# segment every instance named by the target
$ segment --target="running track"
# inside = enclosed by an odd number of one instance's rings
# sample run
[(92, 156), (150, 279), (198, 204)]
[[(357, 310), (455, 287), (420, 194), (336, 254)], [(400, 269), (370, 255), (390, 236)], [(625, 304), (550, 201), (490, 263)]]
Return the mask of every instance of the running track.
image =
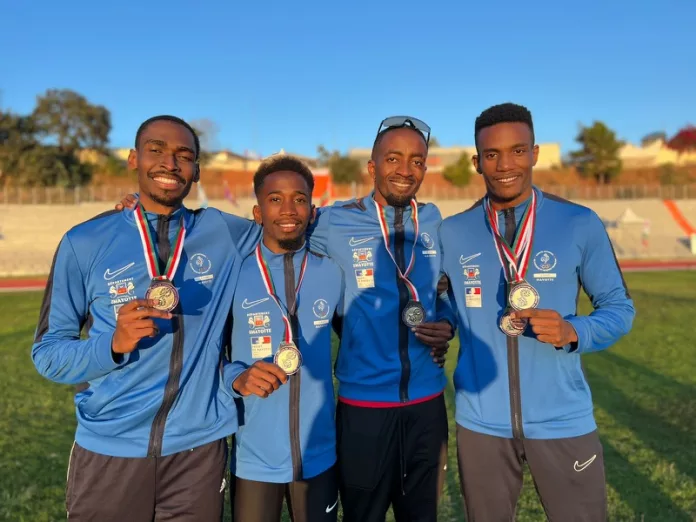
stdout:
[[(620, 261), (621, 268), (625, 272), (673, 271), (686, 270), (696, 270), (696, 259), (687, 259), (685, 260), (653, 261), (649, 260), (624, 260)], [(34, 277), (35, 278), (17, 279), (0, 279), (0, 292), (9, 292), (40, 291), (44, 290), (46, 282), (46, 278)]]

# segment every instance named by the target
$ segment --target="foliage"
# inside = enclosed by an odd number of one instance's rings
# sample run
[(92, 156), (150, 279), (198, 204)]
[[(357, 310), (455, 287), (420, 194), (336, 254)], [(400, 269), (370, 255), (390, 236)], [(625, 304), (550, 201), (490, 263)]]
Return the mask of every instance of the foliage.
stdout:
[(624, 142), (617, 139), (615, 133), (602, 122), (595, 121), (591, 127), (582, 127), (575, 140), (582, 146), (581, 150), (570, 152), (570, 159), (582, 176), (595, 179), (600, 184), (607, 183), (620, 174), (622, 163), (618, 153)]
[(660, 185), (676, 185), (687, 184), (689, 181), (689, 174), (685, 169), (678, 167), (671, 163), (660, 166), (659, 177)]
[(456, 162), (447, 166), (443, 172), (443, 177), (455, 186), (464, 186), (468, 184), (472, 175), (472, 166), (470, 157), (464, 152), (457, 160)]
[(342, 155), (337, 151), (329, 152), (324, 146), (320, 145), (317, 150), (318, 154), (318, 163), (320, 166), (327, 167), (331, 173), (332, 179), (336, 184), (348, 184), (361, 181), (362, 175), (362, 167), (359, 161), (348, 156)]
[(217, 147), (217, 135), (219, 131), (219, 128), (215, 122), (205, 118), (191, 121), (190, 123), (199, 139), (201, 149), (199, 155), (199, 164), (203, 167), (207, 165), (212, 158), (213, 152)]
[(696, 151), (696, 126), (686, 126), (679, 131), (675, 136), (671, 138), (667, 144), (669, 148), (681, 153), (692, 151)]
[(111, 128), (111, 120), (109, 111), (103, 106), (90, 104), (85, 97), (71, 90), (49, 90), (42, 96), (38, 97), (36, 106), (33, 113), (33, 117), (38, 135), (56, 144), (63, 151), (73, 152), (78, 149), (88, 148), (102, 151), (106, 149)]
[(431, 136), (428, 145), (428, 147), (431, 148), (441, 147), (439, 140), (435, 136)]

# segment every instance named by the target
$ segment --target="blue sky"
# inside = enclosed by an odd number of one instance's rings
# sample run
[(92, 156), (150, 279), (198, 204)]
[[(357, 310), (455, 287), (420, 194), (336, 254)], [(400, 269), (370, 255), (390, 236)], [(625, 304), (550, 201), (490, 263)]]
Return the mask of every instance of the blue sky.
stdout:
[(49, 88), (71, 88), (112, 110), (112, 146), (130, 146), (139, 122), (158, 113), (172, 113), (187, 119), (211, 118), (218, 125), (217, 146), (237, 151), (254, 150), (266, 155), (281, 149), (313, 156), (319, 143), (335, 150), (369, 146), (381, 119), (391, 114), (411, 114), (428, 122), (443, 145), (471, 145), (474, 121), (478, 112), (495, 103), (513, 101), (527, 105), (533, 112), (538, 142), (560, 142), (565, 153), (573, 148), (578, 125), (600, 119), (616, 130), (620, 138), (635, 142), (649, 132), (662, 130), (672, 134), (687, 123), (696, 124), (696, 45), (693, 40), (696, 4), (693, 0), (564, 2), (545, 0), (524, 3), (505, 0), (487, 2), (386, 0), (338, 2), (300, 1), (201, 1), (195, 9), (192, 0), (151, 3), (127, 0), (98, 4), (81, 0), (16, 2), (0, 0), (0, 85), (2, 109), (29, 113), (37, 96)]

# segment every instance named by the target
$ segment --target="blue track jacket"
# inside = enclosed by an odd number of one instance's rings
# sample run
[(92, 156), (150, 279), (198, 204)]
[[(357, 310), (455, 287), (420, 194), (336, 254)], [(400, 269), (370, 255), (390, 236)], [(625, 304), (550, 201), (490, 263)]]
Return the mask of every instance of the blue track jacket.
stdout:
[[(481, 200), (468, 210), (443, 220), (440, 232), (443, 254), (443, 266), (450, 280), (450, 300), (456, 303), (459, 326), (460, 350), (454, 381), (456, 392), (456, 420), (461, 426), (480, 433), (509, 438), (551, 439), (579, 436), (596, 430), (591, 393), (581, 366), (581, 354), (606, 349), (631, 330), (635, 311), (607, 234), (599, 217), (590, 209), (541, 192), (537, 188), (537, 218), (530, 264), (526, 279), (540, 294), (538, 308), (555, 310), (574, 326), (578, 336), (578, 343), (559, 349), (536, 340), (530, 326), (519, 338), (509, 338), (499, 328), (498, 323), (506, 303), (506, 287), (503, 271)], [(530, 199), (517, 207), (498, 212), (500, 229), (503, 234), (507, 225), (516, 228)], [(590, 296), (594, 309), (590, 316), (576, 316), (580, 287)]]
[[(156, 320), (160, 333), (154, 338), (143, 338), (135, 350), (117, 363), (112, 359), (111, 348), (118, 308), (132, 299), (143, 298), (150, 282), (133, 210), (107, 212), (73, 228), (63, 236), (55, 256), (43, 302), (32, 352), (33, 361), (40, 374), (58, 383), (83, 385), (75, 397), (77, 420), (76, 442), (90, 451), (116, 457), (165, 456), (202, 445), (232, 434), (237, 428), (236, 409), (231, 389), (222, 387), (220, 368), (225, 326), (243, 256), (249, 254), (260, 236), (260, 229), (251, 221), (210, 209), (193, 211), (181, 207), (170, 217), (146, 213), (160, 257), (169, 255), (162, 238), (169, 237), (172, 249), (179, 218), (183, 214), (187, 229), (182, 257), (173, 281), (180, 293), (180, 304), (171, 320)], [(87, 338), (79, 337), (84, 326)]]
[[(367, 197), (341, 202), (321, 209), (310, 233), (311, 249), (329, 256), (341, 267), (345, 276), (345, 293), (341, 341), (336, 368), (340, 398), (378, 405), (402, 404), (436, 395), (444, 390), (446, 383), (444, 371), (433, 362), (429, 347), (420, 342), (402, 321), (402, 312), (409, 299), (407, 288), (398, 276), (396, 266), (386, 251), (372, 194)], [(412, 249), (416, 249), (415, 266), (409, 277), (419, 292), (419, 298), (427, 313), (426, 321), (449, 320), (454, 326), (455, 320), (446, 296), (437, 297), (437, 284), (441, 274), (441, 256), (437, 238), (441, 215), (436, 205), (419, 203), (420, 236), (415, 237), (411, 208), (385, 207), (393, 252), (403, 271), (407, 268)]]
[[(265, 399), (254, 395), (244, 397), (240, 415), (240, 428), (236, 435), (235, 450), (231, 465), (233, 473), (244, 479), (264, 482), (287, 483), (317, 476), (336, 463), (335, 408), (332, 368), (331, 329), (335, 311), (339, 313), (343, 295), (343, 277), (340, 268), (329, 258), (309, 253), (305, 275), (299, 293), (295, 317), (290, 316), (296, 345), (302, 354), (302, 366), (298, 373), (289, 376), (288, 382)], [(232, 390), (232, 384), (241, 373), (258, 360), (272, 362), (285, 331), (280, 309), (274, 300), (268, 297), (255, 257), (252, 253), (243, 263), (233, 306), (232, 363), (224, 368), (225, 388)], [(274, 254), (262, 244), (262, 251), (271, 271), (277, 295), (287, 314), (288, 296), (293, 297), (306, 248), (290, 254)]]

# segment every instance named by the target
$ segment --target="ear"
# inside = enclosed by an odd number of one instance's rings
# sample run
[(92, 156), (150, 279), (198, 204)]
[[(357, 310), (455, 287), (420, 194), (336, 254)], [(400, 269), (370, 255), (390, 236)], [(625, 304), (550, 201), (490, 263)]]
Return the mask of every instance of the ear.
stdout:
[(192, 179), (193, 183), (197, 183), (200, 179), (200, 165), (197, 163), (195, 166), (194, 174)]
[(311, 210), (309, 222), (310, 225), (314, 223), (316, 218), (316, 214), (317, 210), (315, 205), (313, 203), (311, 206)]
[(472, 163), (477, 173), (482, 174), (481, 167), (480, 169), (479, 156), (477, 155), (473, 155), (471, 159), (472, 159)]
[(367, 169), (370, 176), (373, 181), (375, 181), (376, 171), (375, 167), (375, 163), (373, 160), (369, 160), (367, 164)]
[(533, 149), (533, 166), (536, 166), (537, 160), (538, 162), (539, 147), (538, 145), (534, 145), (532, 151)]
[(258, 204), (253, 206), (253, 216), (254, 220), (258, 225), (262, 225), (262, 219), (260, 206)]
[(138, 167), (137, 152), (135, 149), (131, 149), (127, 160), (127, 166), (129, 170), (133, 171), (137, 170)]

